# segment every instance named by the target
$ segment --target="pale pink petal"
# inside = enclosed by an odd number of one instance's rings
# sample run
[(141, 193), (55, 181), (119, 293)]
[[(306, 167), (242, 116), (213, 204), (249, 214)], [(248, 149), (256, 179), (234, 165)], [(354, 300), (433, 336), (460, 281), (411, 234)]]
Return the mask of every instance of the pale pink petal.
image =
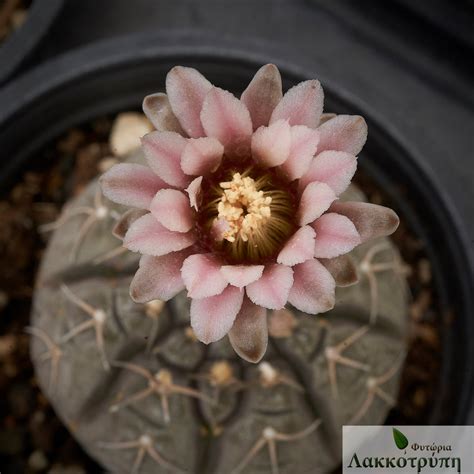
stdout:
[(168, 185), (153, 173), (148, 167), (139, 164), (121, 163), (115, 165), (106, 172), (100, 179), (100, 184), (104, 195), (109, 199), (117, 203), (140, 208), (147, 209), (157, 191)]
[(221, 264), (218, 259), (211, 254), (196, 254), (188, 257), (182, 265), (181, 272), (189, 297), (200, 299), (220, 294), (227, 287), (228, 283), (220, 271)]
[(190, 311), (191, 321), (191, 325), (197, 338), (206, 344), (219, 340), (229, 332), (242, 305), (244, 295), (244, 291), (230, 285), (219, 295), (201, 299), (192, 299)]
[(360, 236), (362, 242), (379, 237), (391, 235), (398, 227), (399, 223), (399, 219), (396, 213), (392, 210), (386, 207), (369, 203), (357, 202), (338, 202), (331, 206), (330, 211), (346, 216), (353, 222)]
[(317, 258), (333, 258), (347, 253), (361, 243), (360, 236), (351, 220), (345, 216), (331, 212), (323, 215), (315, 221), (312, 225), (316, 232), (316, 238), (314, 250), (314, 256)]
[(300, 226), (303, 226), (312, 222), (323, 214), (330, 206), (336, 198), (334, 191), (325, 183), (313, 182), (308, 184), (302, 194), (300, 201), (297, 218)]
[(230, 229), (230, 225), (228, 221), (226, 219), (222, 218), (216, 218), (212, 224), (210, 231), (210, 235), (214, 240), (219, 242), (223, 240), (224, 238), (224, 234)]
[(305, 226), (298, 229), (292, 237), (288, 241), (280, 252), (277, 258), (277, 262), (288, 266), (292, 266), (305, 261), (314, 257), (314, 245), (316, 234), (314, 230), (309, 226)]
[(185, 190), (188, 194), (190, 203), (191, 206), (195, 208), (195, 210), (198, 210), (201, 194), (201, 186), (203, 177), (201, 176), (194, 179)]
[(257, 163), (265, 167), (274, 167), (282, 164), (287, 160), (290, 152), (291, 140), (291, 133), (289, 123), (284, 120), (279, 120), (268, 127), (262, 126), (252, 135), (251, 145), (252, 157)]
[(179, 133), (180, 135), (184, 135), (184, 132), (177, 118), (172, 111), (167, 95), (163, 93), (155, 93), (145, 97), (143, 101), (142, 107), (145, 114), (157, 131), (171, 131)]
[(131, 225), (124, 238), (123, 244), (130, 250), (154, 256), (160, 256), (186, 248), (192, 245), (196, 240), (195, 234), (191, 232), (185, 233), (172, 232), (159, 223), (151, 213), (149, 213), (138, 219)]
[(313, 159), (307, 172), (301, 179), (299, 183), (300, 190), (304, 188), (309, 183), (315, 181), (323, 182), (330, 186), (337, 195), (340, 195), (349, 185), (357, 167), (357, 160), (355, 156), (344, 152), (334, 151), (325, 151), (320, 153)]
[(283, 265), (274, 264), (266, 266), (261, 278), (246, 287), (247, 294), (251, 301), (256, 304), (269, 309), (279, 309), (283, 308), (287, 301), (289, 292), (293, 282), (293, 272), (291, 268)]
[(172, 110), (179, 121), (182, 127), (189, 137), (196, 138), (201, 137), (205, 135), (200, 119), (200, 115), (203, 103), (206, 96), (213, 86), (210, 82), (195, 69), (181, 66), (175, 66), (168, 74), (166, 80), (166, 89)]
[(294, 282), (289, 295), (288, 300), (293, 306), (301, 311), (311, 314), (316, 314), (327, 311), (333, 308), (335, 303), (335, 283), (334, 279), (327, 269), (316, 259), (311, 259), (294, 267)]
[(266, 352), (268, 341), (268, 331), (267, 324), (266, 309), (260, 306), (254, 305), (248, 298), (244, 298), (242, 306), (229, 333), (229, 340), (232, 346), (238, 355), (245, 360), (252, 363), (258, 363)]
[(357, 283), (359, 279), (357, 269), (350, 255), (346, 254), (335, 258), (329, 259), (319, 259), (319, 260), (331, 274), (336, 282), (336, 286), (345, 287), (350, 286)]
[(232, 285), (237, 287), (242, 288), (255, 281), (259, 279), (262, 275), (264, 269), (264, 265), (252, 265), (248, 266), (244, 265), (225, 265), (221, 267), (221, 272), (226, 280)]
[(181, 159), (181, 167), (185, 174), (197, 176), (204, 175), (213, 172), (217, 169), (221, 162), (224, 150), (223, 146), (217, 139), (208, 137), (201, 137), (203, 138), (190, 139), (184, 149)]
[(115, 224), (112, 230), (112, 234), (116, 237), (122, 240), (133, 222), (137, 221), (141, 217), (148, 213), (148, 211), (144, 209), (131, 209), (126, 211)]
[(291, 145), (288, 159), (279, 168), (292, 180), (301, 178), (308, 170), (316, 152), (319, 139), (319, 131), (301, 125), (291, 127)]
[(183, 192), (173, 189), (161, 189), (156, 195), (150, 205), (150, 211), (161, 224), (171, 231), (183, 232), (187, 232), (193, 227), (194, 221), (194, 217), (193, 212), (190, 206), (190, 201)]
[(173, 252), (161, 257), (155, 257), (147, 255), (143, 255), (140, 259), (139, 267), (130, 285), (130, 294), (132, 299), (138, 303), (145, 303), (154, 300), (159, 299), (163, 301), (167, 301), (185, 289), (180, 270), (184, 260), (189, 254), (189, 249), (186, 250), (178, 252)]
[(143, 150), (148, 163), (151, 169), (162, 179), (167, 183), (172, 186), (183, 188), (187, 186), (191, 180), (186, 176), (181, 168), (181, 157), (187, 142), (185, 138), (174, 132), (160, 132), (156, 131), (145, 135), (142, 139)]
[(318, 153), (327, 150), (331, 150), (342, 151), (354, 155), (358, 155), (365, 143), (367, 138), (367, 125), (363, 117), (359, 116), (339, 115), (322, 124), (319, 128), (320, 134), (320, 142), (318, 148)]
[(271, 117), (270, 124), (281, 119), (289, 120), (290, 125), (304, 125), (313, 128), (317, 128), (319, 124), (323, 108), (324, 94), (320, 83), (316, 80), (311, 80), (300, 83), (288, 90), (274, 110)]
[(250, 113), (254, 131), (263, 125), (267, 126), (273, 111), (282, 98), (282, 83), (280, 74), (278, 68), (272, 64), (268, 64), (263, 66), (259, 69), (246, 89), (242, 94), (241, 100), (247, 107)]
[(249, 112), (244, 104), (232, 94), (219, 88), (214, 87), (210, 90), (205, 99), (201, 113), (201, 120), (207, 136), (216, 138), (219, 142), (223, 144), (226, 152), (236, 156), (243, 156), (248, 153), (250, 144), (250, 138), (252, 134), (252, 124)]

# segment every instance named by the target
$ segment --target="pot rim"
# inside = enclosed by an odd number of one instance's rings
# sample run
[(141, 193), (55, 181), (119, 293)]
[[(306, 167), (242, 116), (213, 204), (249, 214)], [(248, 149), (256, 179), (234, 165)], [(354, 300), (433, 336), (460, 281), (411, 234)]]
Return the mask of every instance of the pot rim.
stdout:
[(30, 7), (24, 24), (18, 30), (11, 33), (0, 47), (0, 85), (6, 82), (17, 70), (38, 45), (43, 38), (47, 33), (49, 28), (59, 13), (64, 3), (64, 0), (35, 0)]

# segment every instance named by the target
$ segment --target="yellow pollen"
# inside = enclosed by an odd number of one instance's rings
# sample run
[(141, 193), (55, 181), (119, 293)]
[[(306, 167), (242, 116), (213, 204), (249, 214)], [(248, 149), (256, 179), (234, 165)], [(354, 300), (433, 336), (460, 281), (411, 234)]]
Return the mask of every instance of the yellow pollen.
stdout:
[(264, 191), (258, 190), (254, 179), (248, 176), (242, 177), (241, 173), (235, 173), (231, 181), (220, 183), (220, 187), (224, 190), (220, 201), (217, 207), (218, 212), (217, 219), (223, 219), (228, 223), (228, 228), (223, 234), (223, 238), (230, 242), (235, 242), (236, 238), (240, 237), (242, 241), (247, 242), (254, 232), (259, 229), (262, 225), (271, 215), (271, 206), (272, 198), (265, 195)]
[(262, 263), (276, 256), (282, 246), (297, 228), (294, 221), (296, 212), (293, 196), (296, 191), (292, 184), (270, 170), (263, 170), (255, 167), (240, 169), (224, 170), (218, 181), (210, 181), (203, 191), (203, 203), (199, 211), (199, 222), (205, 232), (205, 242), (221, 255), (228, 263), (239, 264)]

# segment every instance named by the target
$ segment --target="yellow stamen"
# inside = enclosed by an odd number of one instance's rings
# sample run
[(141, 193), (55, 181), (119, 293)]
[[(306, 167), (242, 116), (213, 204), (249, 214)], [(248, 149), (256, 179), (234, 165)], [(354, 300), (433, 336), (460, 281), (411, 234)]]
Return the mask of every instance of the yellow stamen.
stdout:
[(232, 181), (226, 182), (221, 182), (220, 186), (224, 191), (218, 206), (218, 219), (224, 219), (228, 224), (228, 230), (224, 232), (223, 238), (231, 242), (235, 242), (237, 235), (245, 242), (267, 221), (271, 214), (270, 205), (273, 199), (269, 196), (265, 196), (265, 192), (256, 190), (255, 180), (248, 176), (242, 177), (240, 173), (234, 173)]

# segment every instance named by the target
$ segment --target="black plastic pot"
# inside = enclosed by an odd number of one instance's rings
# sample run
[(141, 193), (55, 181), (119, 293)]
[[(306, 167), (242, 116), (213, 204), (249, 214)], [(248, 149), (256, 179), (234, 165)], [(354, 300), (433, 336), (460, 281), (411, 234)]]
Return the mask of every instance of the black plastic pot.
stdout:
[(25, 23), (16, 31), (11, 34), (0, 47), (0, 86), (12, 76), (22, 64), (31, 54), (38, 45), (45, 35), (59, 12), (64, 2), (63, 0), (34, 0), (29, 10)]
[(280, 51), (276, 52), (266, 43), (227, 41), (223, 38), (195, 32), (170, 32), (163, 34), (131, 36), (98, 44), (59, 58), (33, 71), (5, 89), (0, 95), (0, 148), (4, 157), (0, 166), (0, 188), (4, 189), (39, 156), (38, 150), (69, 127), (101, 115), (139, 106), (144, 95), (163, 87), (165, 75), (173, 65), (184, 64), (199, 68), (212, 82), (230, 90), (242, 90), (258, 66), (267, 62), (278, 63), (283, 75), (285, 88), (308, 77), (320, 77), (325, 89), (327, 111), (359, 113), (367, 118), (370, 132), (369, 139), (361, 159), (361, 165), (378, 183), (391, 198), (401, 216), (426, 244), (426, 249), (433, 266), (434, 279), (442, 310), (456, 315), (454, 321), (443, 330), (443, 364), (437, 399), (430, 421), (434, 424), (472, 424), (474, 359), (474, 346), (470, 343), (474, 330), (474, 289), (473, 268), (466, 231), (444, 190), (435, 183), (423, 157), (395, 131), (393, 123), (374, 113), (370, 107), (340, 87), (337, 78), (315, 73), (314, 68), (303, 59), (291, 61)]

